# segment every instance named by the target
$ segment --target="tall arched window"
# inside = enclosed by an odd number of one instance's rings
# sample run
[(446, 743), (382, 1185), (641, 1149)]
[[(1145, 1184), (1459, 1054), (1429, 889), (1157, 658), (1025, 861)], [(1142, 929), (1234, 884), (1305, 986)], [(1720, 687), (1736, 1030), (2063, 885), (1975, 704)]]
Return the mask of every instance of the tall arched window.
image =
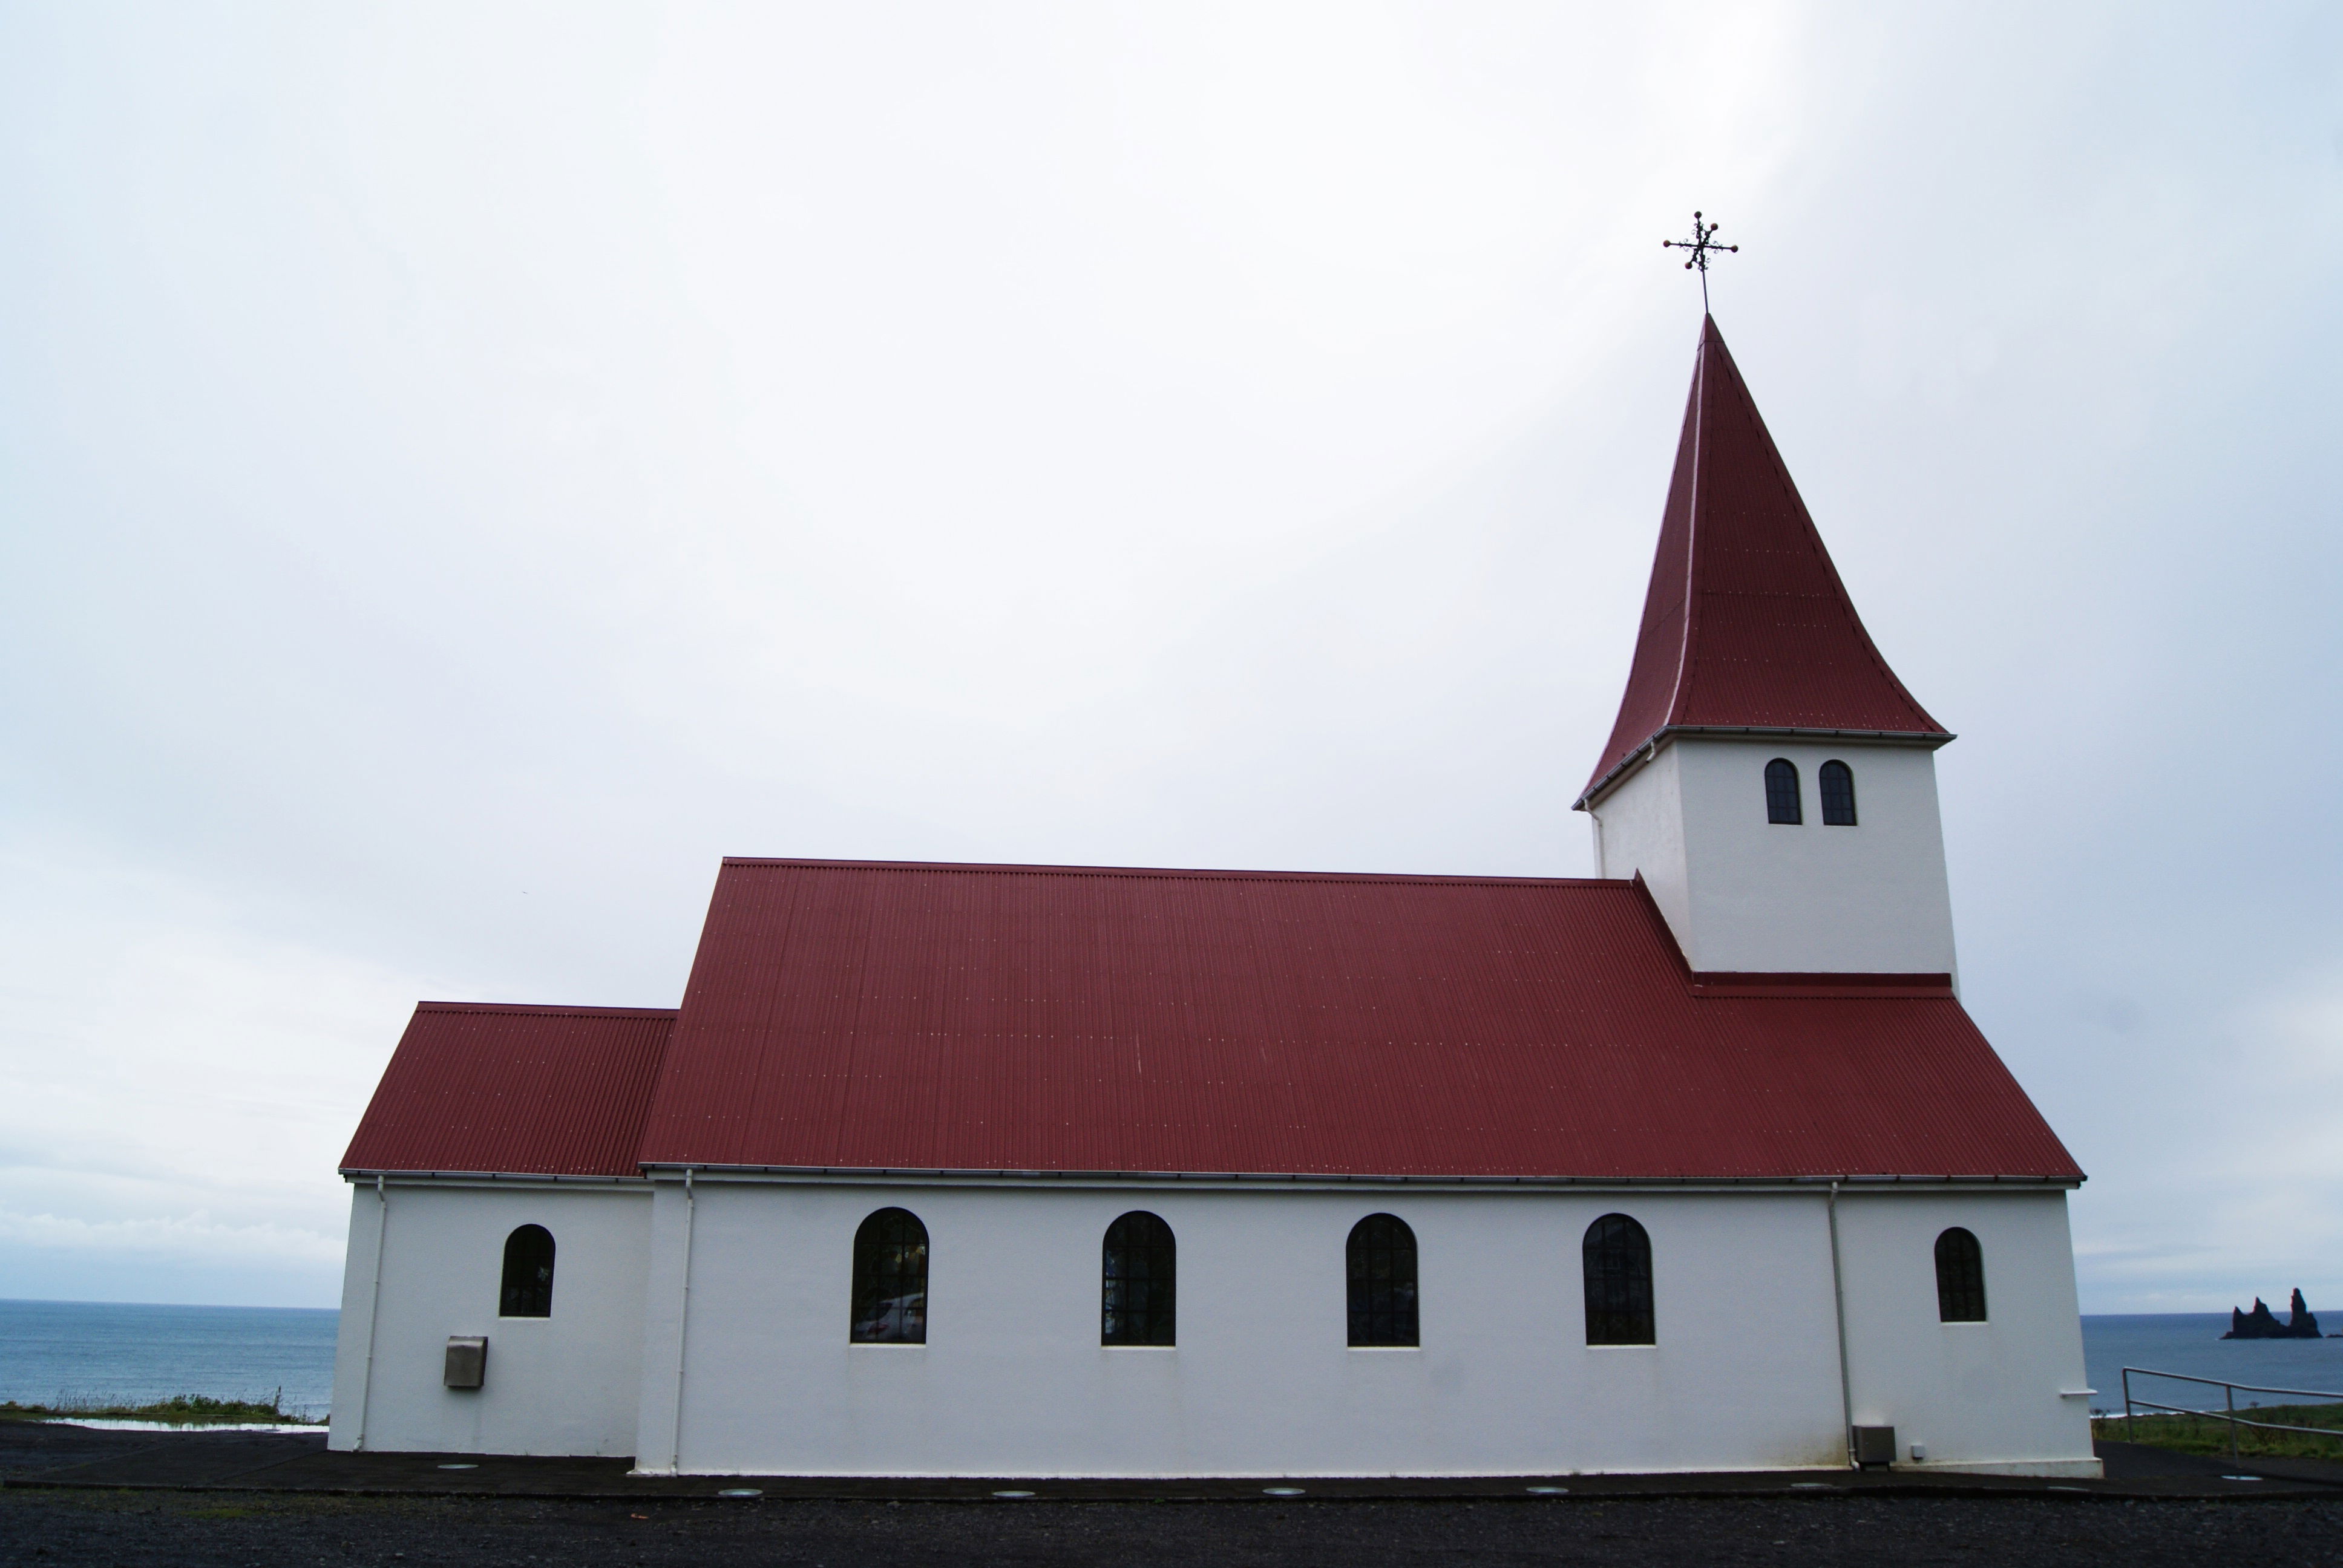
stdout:
[(504, 1317), (550, 1317), (556, 1243), (548, 1230), (539, 1225), (526, 1224), (511, 1231), (504, 1247), (499, 1312)]
[(1347, 1247), (1349, 1344), (1353, 1347), (1414, 1346), (1419, 1343), (1417, 1298), (1417, 1261), (1415, 1239), (1410, 1227), (1396, 1216), (1378, 1212), (1360, 1221), (1350, 1233)]
[(1584, 1287), (1586, 1342), (1591, 1345), (1644, 1345), (1655, 1343), (1651, 1247), (1646, 1231), (1635, 1220), (1615, 1212), (1597, 1219), (1585, 1232), (1582, 1245)]
[(1765, 771), (1766, 800), (1769, 824), (1799, 826), (1803, 821), (1801, 796), (1797, 769), (1789, 760), (1778, 758), (1768, 762)]
[(1986, 1320), (1986, 1302), (1981, 1247), (1974, 1233), (1958, 1226), (1943, 1231), (1934, 1247), (1941, 1322), (1982, 1322)]
[(928, 1235), (920, 1219), (901, 1208), (886, 1208), (868, 1215), (855, 1234), (850, 1342), (864, 1343), (924, 1343), (928, 1268)]
[(1831, 760), (1825, 762), (1819, 770), (1818, 779), (1824, 825), (1856, 826), (1855, 795), (1851, 769), (1844, 761)]
[(1148, 1211), (1131, 1211), (1118, 1218), (1106, 1231), (1103, 1249), (1101, 1343), (1108, 1345), (1170, 1346), (1175, 1344), (1175, 1298), (1176, 1263), (1174, 1234), (1164, 1220)]

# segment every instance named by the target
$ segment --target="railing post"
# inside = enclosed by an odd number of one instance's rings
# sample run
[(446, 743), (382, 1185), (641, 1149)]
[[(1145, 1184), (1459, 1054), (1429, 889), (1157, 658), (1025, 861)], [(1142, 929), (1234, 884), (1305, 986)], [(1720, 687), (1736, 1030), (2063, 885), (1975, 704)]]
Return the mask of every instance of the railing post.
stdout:
[(2225, 1383), (2233, 1465), (2240, 1463), (2237, 1432), (2234, 1402), (2235, 1385)]
[(2129, 1382), (2131, 1369), (2124, 1367), (2121, 1373), (2126, 1409), (2125, 1441), (2129, 1442), (2134, 1441), (2134, 1424), (2135, 1418)]

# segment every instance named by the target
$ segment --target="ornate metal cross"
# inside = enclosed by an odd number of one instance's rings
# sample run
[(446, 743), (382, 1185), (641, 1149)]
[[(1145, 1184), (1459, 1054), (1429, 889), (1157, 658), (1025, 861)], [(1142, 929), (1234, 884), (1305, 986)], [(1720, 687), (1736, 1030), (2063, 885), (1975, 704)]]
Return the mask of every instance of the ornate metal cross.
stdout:
[(1721, 245), (1712, 238), (1721, 225), (1715, 223), (1703, 224), (1701, 212), (1695, 210), (1693, 238), (1685, 241), (1663, 240), (1663, 248), (1684, 248), (1691, 254), (1684, 266), (1688, 270), (1697, 268), (1701, 276), (1704, 316), (1708, 311), (1707, 272), (1715, 253), (1737, 253), (1737, 245)]

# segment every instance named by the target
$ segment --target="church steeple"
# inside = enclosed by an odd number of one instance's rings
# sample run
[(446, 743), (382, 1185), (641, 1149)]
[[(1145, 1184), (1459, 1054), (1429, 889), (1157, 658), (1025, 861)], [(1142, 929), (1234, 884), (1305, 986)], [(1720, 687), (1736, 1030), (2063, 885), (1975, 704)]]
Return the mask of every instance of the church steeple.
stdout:
[(1912, 698), (1879, 654), (1861, 622), (1713, 318), (1704, 317), (1688, 403), (1633, 663), (1612, 736), (1576, 804), (1583, 809), (1624, 771), (1631, 759), (1673, 731), (1764, 731), (1897, 739), (1941, 744), (1953, 738)]
[(1735, 974), (1952, 976), (1956, 968), (1932, 752), (1953, 738), (1912, 698), (1878, 653), (1856, 613), (1713, 319), (1704, 317), (1690, 396), (1631, 671), (1613, 732), (1576, 805), (1593, 817), (1597, 875), (1643, 878), (1694, 972)]

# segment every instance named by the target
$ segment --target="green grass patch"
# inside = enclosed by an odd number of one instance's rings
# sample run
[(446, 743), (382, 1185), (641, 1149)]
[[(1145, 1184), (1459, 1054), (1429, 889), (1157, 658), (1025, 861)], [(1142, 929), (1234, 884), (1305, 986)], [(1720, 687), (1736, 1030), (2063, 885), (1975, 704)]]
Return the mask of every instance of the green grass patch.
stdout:
[[(2262, 1431), (2241, 1424), (2236, 1428), (2237, 1452), (2241, 1456), (2291, 1457), (2343, 1460), (2343, 1402), (2317, 1404), (2241, 1407), (2237, 1413), (2245, 1420), (2325, 1429), (2333, 1436)], [(2187, 1452), (2223, 1456), (2231, 1453), (2230, 1423), (2220, 1414), (2143, 1414), (2134, 1419), (2101, 1418), (2093, 1420), (2094, 1437), (2141, 1443)]]
[(136, 1420), (190, 1426), (240, 1423), (324, 1424), (302, 1413), (283, 1409), (280, 1392), (266, 1402), (217, 1399), (201, 1395), (177, 1395), (164, 1401), (140, 1405), (106, 1404), (96, 1402), (64, 1401), (53, 1405), (0, 1402), (0, 1419), (32, 1420)]

